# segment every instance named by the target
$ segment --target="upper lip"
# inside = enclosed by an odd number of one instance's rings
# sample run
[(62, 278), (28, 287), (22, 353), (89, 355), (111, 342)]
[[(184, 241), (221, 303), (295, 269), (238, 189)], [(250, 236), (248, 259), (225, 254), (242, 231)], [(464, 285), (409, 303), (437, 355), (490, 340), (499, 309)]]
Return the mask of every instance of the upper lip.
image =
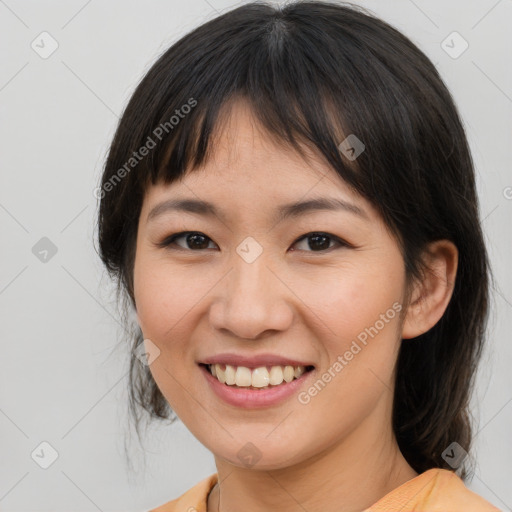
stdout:
[(312, 363), (301, 361), (286, 357), (268, 353), (250, 356), (239, 355), (232, 353), (224, 353), (211, 356), (199, 362), (203, 364), (228, 364), (232, 366), (243, 366), (252, 369), (265, 366), (305, 366), (305, 367), (314, 365)]

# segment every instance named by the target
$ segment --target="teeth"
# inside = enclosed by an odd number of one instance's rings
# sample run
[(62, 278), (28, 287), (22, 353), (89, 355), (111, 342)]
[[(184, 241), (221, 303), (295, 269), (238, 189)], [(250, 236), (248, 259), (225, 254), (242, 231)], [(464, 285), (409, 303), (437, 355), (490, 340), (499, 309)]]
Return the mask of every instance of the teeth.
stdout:
[(284, 380), (287, 382), (291, 382), (294, 378), (294, 368), (291, 366), (286, 366), (284, 369), (283, 374)]
[[(285, 382), (291, 382), (295, 378), (299, 378), (305, 371), (305, 366), (294, 367), (289, 365), (285, 366), (259, 367), (252, 370), (246, 367), (241, 366), (237, 367), (230, 365), (226, 365), (215, 364), (213, 365), (208, 365), (211, 374), (221, 382), (231, 386), (245, 387), (262, 388), (279, 385)], [(221, 368), (225, 366), (225, 369)]]
[[(251, 370), (245, 367), (237, 367), (235, 377), (235, 382), (231, 384), (236, 384), (238, 386), (251, 386), (252, 383)], [(229, 365), (226, 365), (226, 372), (228, 371)], [(230, 384), (227, 380), (226, 381), (227, 384)]]
[(253, 370), (251, 374), (251, 386), (260, 388), (267, 387), (270, 383), (270, 379), (269, 372), (266, 367), (261, 367)]
[(226, 364), (226, 368), (224, 373), (225, 377), (225, 383), (229, 385), (234, 385), (236, 382), (237, 377), (236, 374), (236, 368), (232, 366)]
[(273, 366), (269, 372), (269, 376), (270, 384), (275, 385), (281, 384), (283, 380), (283, 370), (281, 366)]

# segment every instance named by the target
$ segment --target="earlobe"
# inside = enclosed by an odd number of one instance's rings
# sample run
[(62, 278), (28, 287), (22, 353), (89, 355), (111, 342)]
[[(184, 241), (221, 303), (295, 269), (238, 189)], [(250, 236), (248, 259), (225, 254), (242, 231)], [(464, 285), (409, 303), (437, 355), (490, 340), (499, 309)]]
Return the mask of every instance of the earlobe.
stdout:
[(402, 339), (414, 338), (430, 330), (442, 317), (452, 296), (458, 267), (458, 249), (450, 240), (439, 240), (429, 244), (424, 254), (426, 269), (422, 281), (416, 283), (409, 303), (402, 330)]

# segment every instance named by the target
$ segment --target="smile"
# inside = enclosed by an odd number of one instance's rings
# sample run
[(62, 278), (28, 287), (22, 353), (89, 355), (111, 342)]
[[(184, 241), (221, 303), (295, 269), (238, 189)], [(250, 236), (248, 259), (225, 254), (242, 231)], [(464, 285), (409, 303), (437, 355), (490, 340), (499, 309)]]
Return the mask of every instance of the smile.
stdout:
[(289, 365), (283, 366), (278, 365), (274, 366), (263, 366), (253, 369), (243, 366), (235, 366), (227, 364), (211, 364), (206, 366), (210, 372), (220, 383), (239, 388), (262, 389), (274, 386), (280, 386), (283, 382), (288, 383), (295, 379), (297, 379), (304, 373), (314, 368), (311, 366), (293, 366)]
[[(316, 371), (313, 366), (300, 367), (286, 366), (259, 367), (252, 370), (246, 367), (235, 367), (230, 365), (216, 364), (211, 365), (200, 363), (199, 367), (214, 395), (227, 404), (241, 408), (252, 409), (276, 406), (293, 395), (300, 392), (314, 375)], [(253, 377), (255, 383), (261, 386), (253, 386)], [(227, 384), (226, 379), (230, 382), (233, 384)]]

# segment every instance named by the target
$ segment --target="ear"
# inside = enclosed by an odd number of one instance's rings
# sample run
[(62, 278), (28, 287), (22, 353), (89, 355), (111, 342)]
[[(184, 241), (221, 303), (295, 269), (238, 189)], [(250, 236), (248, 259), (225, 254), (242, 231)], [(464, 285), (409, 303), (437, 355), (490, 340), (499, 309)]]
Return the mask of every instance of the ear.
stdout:
[(402, 339), (408, 339), (416, 337), (430, 330), (442, 317), (452, 296), (455, 282), (458, 264), (458, 249), (450, 240), (439, 240), (429, 244), (423, 256), (427, 269), (421, 282), (415, 283), (402, 328)]

